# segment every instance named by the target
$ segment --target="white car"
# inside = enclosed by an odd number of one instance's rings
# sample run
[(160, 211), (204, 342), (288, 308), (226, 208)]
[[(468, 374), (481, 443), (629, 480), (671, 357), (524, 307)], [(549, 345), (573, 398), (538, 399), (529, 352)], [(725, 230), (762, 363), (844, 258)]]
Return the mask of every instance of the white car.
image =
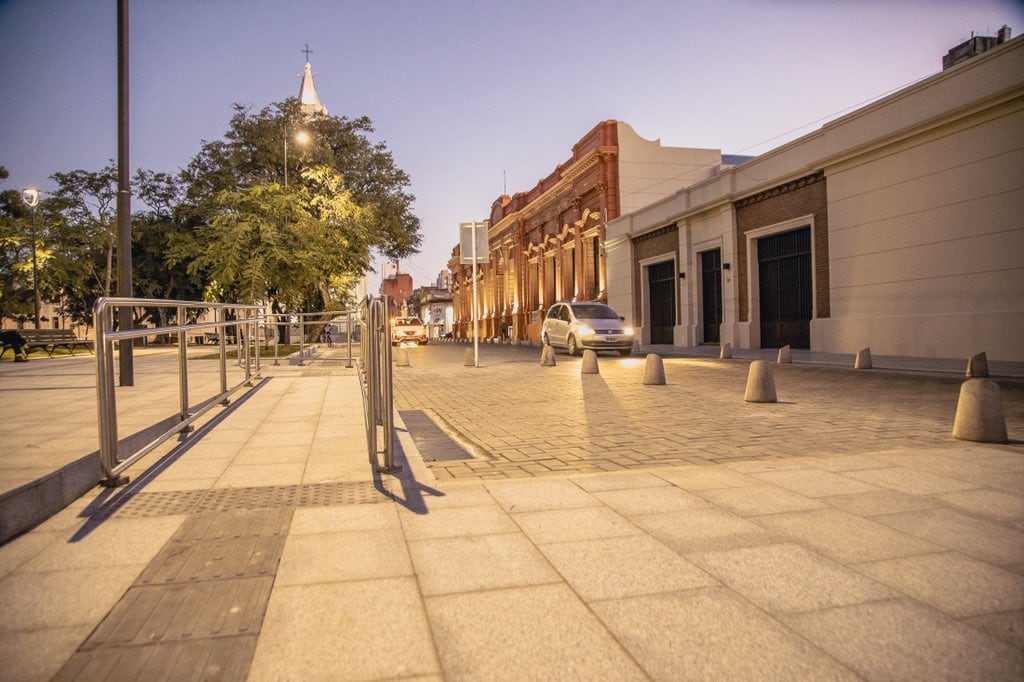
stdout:
[(392, 320), (392, 345), (399, 345), (411, 343), (418, 345), (427, 345), (428, 339), (427, 328), (418, 317), (400, 317)]
[(632, 352), (635, 331), (611, 308), (605, 304), (597, 302), (559, 302), (551, 306), (543, 322), (541, 336), (544, 344), (564, 348), (572, 355), (577, 355), (584, 349), (617, 351), (624, 356), (629, 356)]

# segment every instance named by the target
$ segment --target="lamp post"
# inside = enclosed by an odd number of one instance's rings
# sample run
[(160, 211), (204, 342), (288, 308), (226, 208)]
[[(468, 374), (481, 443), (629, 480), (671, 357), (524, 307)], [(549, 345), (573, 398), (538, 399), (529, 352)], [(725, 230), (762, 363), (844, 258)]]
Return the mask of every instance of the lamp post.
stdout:
[[(288, 185), (288, 132), (286, 128), (286, 132), (284, 138), (284, 188), (287, 189)], [(297, 143), (305, 145), (309, 140), (309, 134), (303, 130), (299, 130), (295, 135), (295, 140)]]
[(22, 191), (23, 200), (31, 208), (32, 218), (30, 227), (31, 235), (32, 270), (33, 276), (34, 304), (34, 324), (36, 329), (40, 329), (40, 318), (41, 302), (38, 278), (37, 247), (37, 235), (36, 208), (40, 199), (40, 190), (33, 188), (27, 188)]

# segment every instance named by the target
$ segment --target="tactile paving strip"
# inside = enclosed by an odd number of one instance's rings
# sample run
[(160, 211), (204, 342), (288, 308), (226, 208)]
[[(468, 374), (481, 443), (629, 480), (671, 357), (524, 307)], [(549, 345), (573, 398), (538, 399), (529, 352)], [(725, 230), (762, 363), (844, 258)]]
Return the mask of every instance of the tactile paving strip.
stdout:
[(54, 679), (61, 680), (104, 679), (246, 679), (294, 510), (290, 509), (253, 509), (194, 513), (173, 536)]
[(145, 492), (124, 491), (114, 498), (87, 511), (86, 515), (97, 522), (114, 515), (120, 517), (146, 517), (166, 515), (179, 515), (210, 511), (225, 511), (246, 509), (308, 507), (315, 506), (369, 504), (387, 501), (388, 497), (380, 492), (371, 481), (355, 481), (292, 485), (177, 491)]

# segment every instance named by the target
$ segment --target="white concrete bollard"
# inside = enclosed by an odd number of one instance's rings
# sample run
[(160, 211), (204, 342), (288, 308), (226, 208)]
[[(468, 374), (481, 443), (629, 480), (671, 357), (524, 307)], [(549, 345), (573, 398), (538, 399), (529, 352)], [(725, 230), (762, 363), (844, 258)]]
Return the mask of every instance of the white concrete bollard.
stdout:
[(643, 385), (666, 385), (666, 380), (663, 362), (662, 358), (656, 354), (647, 354), (643, 379)]
[(394, 356), (396, 366), (401, 367), (406, 367), (410, 366), (410, 362), (409, 357), (407, 350), (403, 349), (396, 349)]
[(471, 347), (464, 350), (464, 366), (471, 367), (475, 367), (475, 361), (474, 348)]
[(778, 354), (777, 363), (780, 364), (792, 363), (791, 348), (788, 344), (779, 349)]
[(969, 358), (966, 371), (966, 377), (971, 378), (986, 378), (990, 376), (988, 368), (986, 352), (982, 352)]
[(730, 359), (733, 357), (731, 344), (727, 342), (721, 345), (720, 350), (720, 359)]
[(549, 345), (545, 344), (542, 347), (541, 360), (540, 364), (545, 367), (556, 366), (556, 361), (553, 347)]
[(581, 370), (581, 374), (599, 374), (598, 358), (595, 351), (587, 349), (583, 353)]
[(755, 361), (750, 364), (744, 400), (748, 402), (777, 402), (777, 398), (772, 365), (769, 361)]
[(995, 380), (980, 378), (966, 380), (961, 387), (953, 429), (953, 437), (960, 440), (991, 443), (1007, 443), (1008, 437), (999, 387)]
[(855, 369), (871, 369), (873, 368), (870, 348), (864, 348), (857, 353), (854, 366)]

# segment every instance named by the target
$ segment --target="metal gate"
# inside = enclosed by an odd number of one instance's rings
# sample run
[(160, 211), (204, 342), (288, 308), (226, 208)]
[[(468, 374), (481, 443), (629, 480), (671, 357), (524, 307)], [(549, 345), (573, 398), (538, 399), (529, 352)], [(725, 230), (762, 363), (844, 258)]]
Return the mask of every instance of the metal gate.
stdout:
[(758, 253), (761, 348), (776, 348), (788, 345), (795, 348), (810, 348), (809, 326), (812, 315), (812, 303), (813, 299), (810, 226), (758, 239), (757, 243)]
[(723, 314), (722, 303), (721, 258), (720, 248), (701, 252), (702, 292), (703, 343), (718, 343), (720, 339), (719, 332)]
[(648, 266), (649, 316), (650, 344), (673, 344), (673, 329), (676, 323), (675, 270), (674, 261), (667, 261)]

